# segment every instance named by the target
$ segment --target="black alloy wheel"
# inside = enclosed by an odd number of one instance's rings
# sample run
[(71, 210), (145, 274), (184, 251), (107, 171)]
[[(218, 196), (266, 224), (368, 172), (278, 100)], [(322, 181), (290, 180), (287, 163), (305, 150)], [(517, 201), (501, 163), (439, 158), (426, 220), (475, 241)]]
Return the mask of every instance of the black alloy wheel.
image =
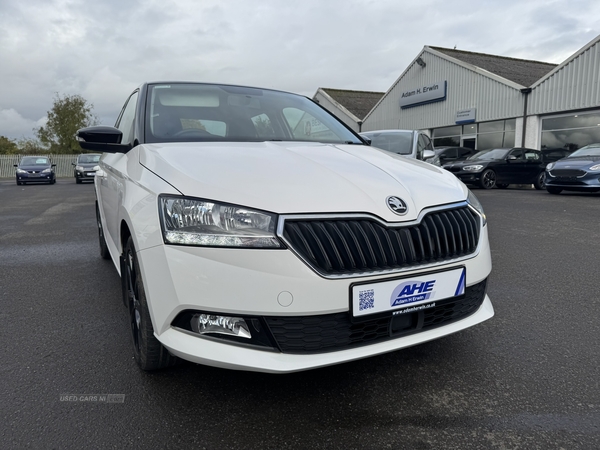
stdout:
[(128, 237), (123, 256), (125, 260), (125, 273), (121, 273), (121, 277), (126, 277), (122, 285), (124, 289), (123, 295), (127, 299), (134, 353), (134, 358), (139, 367), (146, 372), (161, 369), (173, 365), (177, 362), (177, 358), (169, 353), (168, 351), (155, 337), (139, 266), (132, 238)]
[(480, 186), (484, 189), (491, 189), (495, 187), (496, 185), (496, 176), (495, 172), (491, 169), (485, 169), (481, 175), (480, 180)]
[(542, 171), (542, 172), (538, 174), (533, 184), (535, 189), (537, 190), (541, 190), (545, 188), (545, 182), (546, 176), (545, 171)]

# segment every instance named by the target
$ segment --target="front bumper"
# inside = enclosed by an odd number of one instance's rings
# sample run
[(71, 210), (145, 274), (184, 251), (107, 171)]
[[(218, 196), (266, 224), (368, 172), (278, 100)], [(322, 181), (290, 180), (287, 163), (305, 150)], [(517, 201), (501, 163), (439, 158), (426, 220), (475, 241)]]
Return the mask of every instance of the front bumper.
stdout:
[(552, 187), (566, 190), (595, 192), (600, 190), (600, 173), (596, 172), (589, 172), (583, 176), (553, 176), (551, 172), (546, 171), (546, 187)]
[(48, 182), (54, 180), (54, 173), (16, 173), (16, 180), (20, 182)]
[[(460, 319), (435, 327), (416, 330), (352, 346), (321, 349), (316, 352), (294, 351), (279, 345), (274, 349), (257, 349), (214, 338), (207, 338), (173, 327), (172, 323), (182, 311), (196, 310), (225, 315), (281, 319), (293, 329), (301, 332), (309, 327), (321, 327), (310, 320), (320, 320), (330, 314), (348, 322), (350, 307), (350, 285), (356, 281), (369, 282), (398, 277), (399, 273), (339, 279), (327, 279), (318, 275), (289, 250), (264, 250), (209, 248), (161, 245), (140, 251), (138, 255), (156, 337), (173, 354), (190, 361), (208, 365), (233, 369), (269, 372), (290, 372), (325, 366), (375, 355), (425, 342), (466, 328), (493, 317), (493, 306), (483, 290), (476, 306)], [(467, 275), (467, 289), (486, 280), (491, 270), (491, 261), (486, 227), (482, 227), (478, 251), (470, 259), (442, 264), (426, 271), (465, 266)], [(400, 273), (408, 275), (417, 274), (419, 269)]]
[(481, 176), (483, 170), (479, 172), (456, 171), (448, 170), (464, 183), (472, 185), (475, 184), (477, 185), (480, 184)]
[(85, 170), (83, 171), (76, 171), (75, 170), (74, 175), (76, 179), (85, 180), (93, 180), (95, 176), (95, 171), (93, 170)]
[(489, 297), (486, 295), (482, 304), (475, 313), (464, 319), (445, 326), (414, 334), (369, 345), (333, 352), (313, 354), (289, 354), (278, 352), (260, 350), (225, 344), (213, 340), (198, 338), (171, 328), (158, 337), (162, 344), (173, 354), (183, 359), (200, 364), (229, 369), (274, 373), (287, 373), (323, 367), (356, 360), (389, 352), (427, 342), (468, 328), (493, 317), (494, 311)]

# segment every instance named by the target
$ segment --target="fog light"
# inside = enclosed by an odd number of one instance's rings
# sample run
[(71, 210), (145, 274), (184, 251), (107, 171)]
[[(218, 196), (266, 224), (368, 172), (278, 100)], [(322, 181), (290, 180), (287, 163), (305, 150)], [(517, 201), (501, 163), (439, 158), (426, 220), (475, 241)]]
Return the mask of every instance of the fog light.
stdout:
[(250, 339), (252, 337), (245, 319), (238, 317), (233, 317), (205, 314), (194, 314), (191, 321), (191, 326), (193, 331), (199, 334), (207, 334), (211, 333), (222, 334)]

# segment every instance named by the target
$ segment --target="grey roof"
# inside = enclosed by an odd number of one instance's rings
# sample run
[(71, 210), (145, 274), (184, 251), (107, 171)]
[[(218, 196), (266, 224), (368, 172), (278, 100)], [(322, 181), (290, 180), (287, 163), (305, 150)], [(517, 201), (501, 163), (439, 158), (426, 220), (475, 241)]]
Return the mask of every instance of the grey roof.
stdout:
[(451, 57), (483, 69), (526, 87), (529, 87), (556, 67), (557, 64), (548, 63), (537, 61), (519, 59), (494, 55), (438, 47), (428, 46), (432, 49)]
[(333, 99), (342, 105), (358, 118), (362, 120), (367, 114), (383, 96), (383, 92), (358, 91), (327, 88), (320, 88), (325, 92)]

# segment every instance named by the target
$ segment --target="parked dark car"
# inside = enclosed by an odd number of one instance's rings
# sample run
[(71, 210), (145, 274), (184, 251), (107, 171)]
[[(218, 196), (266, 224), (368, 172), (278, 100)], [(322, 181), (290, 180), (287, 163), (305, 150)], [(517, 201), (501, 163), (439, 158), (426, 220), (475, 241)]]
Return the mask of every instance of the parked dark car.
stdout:
[(541, 150), (543, 159), (545, 163), (555, 162), (570, 155), (573, 152), (564, 148), (546, 148)]
[(479, 186), (485, 189), (497, 188), (506, 188), (510, 184), (533, 184), (536, 189), (543, 189), (545, 185), (545, 167), (547, 162), (543, 160), (542, 151), (526, 148), (497, 148), (480, 151), (461, 162), (447, 164), (442, 167), (453, 173), (466, 184)]
[(465, 147), (458, 147), (443, 147), (435, 148), (434, 151), (435, 155), (431, 158), (426, 159), (426, 161), (434, 165), (441, 166), (447, 164), (464, 160), (478, 151), (476, 150)]
[(552, 194), (558, 194), (564, 190), (570, 191), (589, 192), (596, 192), (600, 191), (600, 143), (596, 143), (584, 147), (572, 153), (567, 157), (547, 165), (546, 170), (546, 190)]
[(50, 184), (54, 184), (56, 181), (54, 169), (53, 168), (57, 165), (52, 163), (48, 157), (40, 156), (27, 156), (22, 158), (19, 164), (15, 164), (16, 172), (16, 181), (17, 185), (24, 185), (30, 182), (44, 182)]
[(71, 164), (75, 166), (74, 175), (77, 184), (81, 184), (84, 180), (88, 180), (93, 181), (95, 174), (95, 167), (97, 167), (101, 156), (101, 154), (80, 154), (75, 162)]

